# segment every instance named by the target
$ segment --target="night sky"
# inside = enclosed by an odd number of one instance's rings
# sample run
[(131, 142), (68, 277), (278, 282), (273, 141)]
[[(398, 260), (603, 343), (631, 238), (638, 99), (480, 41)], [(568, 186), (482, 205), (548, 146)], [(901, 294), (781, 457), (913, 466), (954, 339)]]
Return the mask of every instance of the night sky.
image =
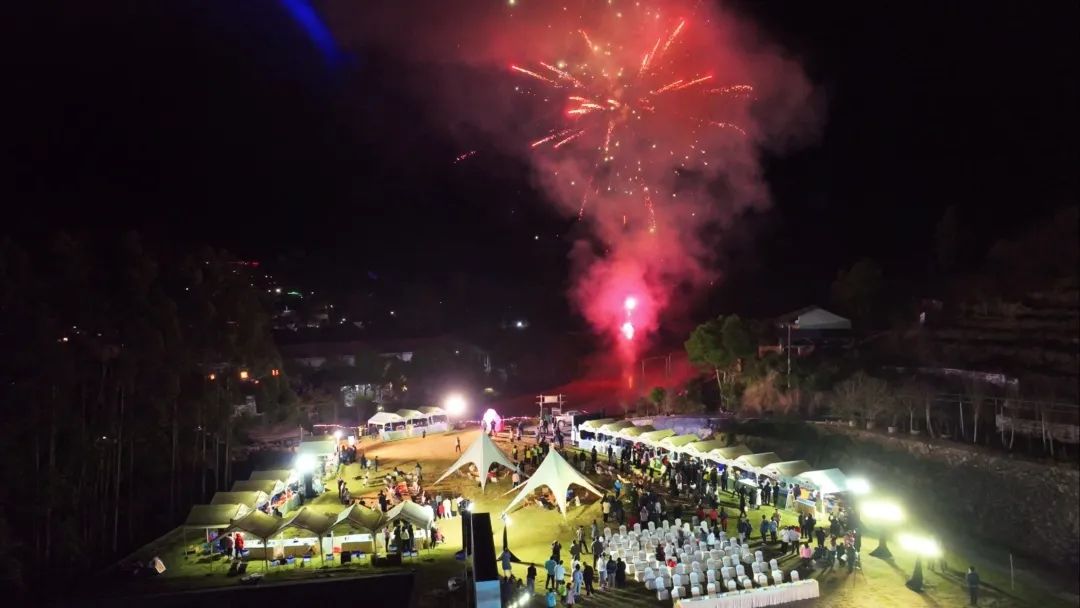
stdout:
[[(494, 152), (455, 166), (452, 159), (476, 142), (460, 140), (462, 129), (434, 117), (407, 77), (427, 69), (360, 41), (336, 50), (297, 17), (298, 2), (220, 0), (216, 2), (67, 2), (64, 8), (9, 21), (3, 167), (4, 233), (28, 240), (57, 229), (109, 235), (134, 227), (156, 240), (181, 243), (208, 242), (269, 263), (288, 251), (303, 251), (323, 262), (308, 269), (312, 287), (378, 278), (385, 283), (418, 278), (438, 286), (465, 280), (498, 298), (525, 298), (561, 322), (569, 318), (564, 301), (571, 222), (544, 205), (525, 165)], [(867, 3), (745, 2), (725, 5), (755, 22), (805, 68), (826, 99), (827, 116), (818, 142), (766, 163), (773, 208), (741, 223), (740, 238), (728, 240), (728, 279), (712, 293), (711, 307), (770, 314), (824, 299), (836, 270), (866, 255), (882, 261), (888, 275), (918, 277), (925, 269), (934, 225), (948, 205), (958, 205), (984, 241), (1009, 233), (1042, 212), (1076, 199), (1076, 4), (943, 2)]]

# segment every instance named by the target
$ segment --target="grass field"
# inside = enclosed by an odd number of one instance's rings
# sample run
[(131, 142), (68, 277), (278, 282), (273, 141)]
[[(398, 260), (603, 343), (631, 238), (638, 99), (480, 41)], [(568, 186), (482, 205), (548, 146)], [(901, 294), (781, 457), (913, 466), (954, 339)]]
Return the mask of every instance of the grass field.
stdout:
[[(894, 560), (884, 561), (867, 555), (877, 544), (877, 539), (865, 537), (862, 558), (863, 568), (850, 575), (845, 571), (811, 573), (820, 583), (822, 598), (808, 604), (840, 608), (924, 606), (963, 606), (969, 604), (962, 574), (970, 564), (979, 569), (984, 585), (979, 605), (992, 607), (1023, 606), (1055, 607), (1076, 606), (1075, 600), (1050, 586), (1043, 586), (1026, 575), (1018, 577), (1015, 589), (1011, 589), (1007, 570), (980, 558), (977, 550), (960, 554), (948, 550), (946, 560), (952, 569), (946, 575), (924, 568), (926, 593), (916, 595), (903, 585), (912, 572), (914, 557), (893, 546)], [(543, 567), (553, 539), (561, 539), (566, 557), (576, 526), (602, 520), (599, 504), (591, 497), (580, 507), (570, 507), (565, 518), (557, 511), (528, 506), (514, 511), (508, 534), (510, 548), (524, 563), (514, 565), (514, 575), (524, 579), (527, 562), (536, 562), (543, 582)], [(225, 576), (226, 565), (185, 556), (178, 530), (140, 552), (141, 556), (160, 555), (169, 568), (163, 577), (130, 582), (129, 593), (238, 585), (236, 579)], [(454, 441), (459, 436), (465, 448), (477, 437), (477, 429), (386, 443), (365, 444), (368, 457), (380, 456), (380, 471), (397, 466), (407, 471), (419, 461), (429, 484), (455, 460)], [(404, 567), (415, 569), (417, 605), (423, 608), (447, 608), (454, 603), (447, 593), (447, 579), (462, 574), (465, 564), (454, 559), (454, 553), (461, 548), (460, 520), (455, 518), (439, 522), (448, 543), (434, 550), (424, 550), (418, 558), (409, 559)], [(463, 493), (475, 500), (475, 512), (491, 512), (497, 553), (501, 551), (502, 523), (497, 517), (512, 497), (508, 479), (491, 484), (483, 492), (466, 476), (455, 474), (428, 492)], [(361, 576), (377, 572), (366, 564), (320, 568), (317, 557), (310, 568), (271, 568), (265, 582), (283, 582), (330, 577)], [(629, 581), (626, 589), (602, 593), (582, 600), (585, 605), (620, 607), (671, 606), (671, 601), (659, 601), (639, 583)], [(380, 479), (373, 475), (371, 485), (363, 486), (358, 465), (348, 465), (345, 475), (351, 494), (373, 499)], [(341, 510), (333, 490), (307, 504), (331, 514)], [(750, 512), (751, 523), (772, 512), (772, 507)], [(797, 522), (795, 513), (782, 511), (784, 524)], [(789, 558), (780, 562), (785, 571), (792, 569), (796, 560)], [(262, 562), (252, 562), (249, 571), (263, 571)], [(737, 506), (729, 499), (725, 502), (730, 515)], [(777, 552), (765, 547), (766, 560)], [(593, 479), (608, 488), (608, 480)], [(510, 444), (499, 442), (508, 454)], [(730, 534), (736, 522), (732, 517)]]

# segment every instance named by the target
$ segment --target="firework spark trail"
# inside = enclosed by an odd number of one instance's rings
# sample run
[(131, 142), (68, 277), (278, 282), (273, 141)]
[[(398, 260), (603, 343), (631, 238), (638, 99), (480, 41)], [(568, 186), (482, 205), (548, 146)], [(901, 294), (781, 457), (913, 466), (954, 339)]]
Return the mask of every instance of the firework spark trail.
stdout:
[(576, 139), (586, 132), (584, 130), (580, 130), (553, 144), (552, 147), (557, 149), (561, 147), (567, 143)]
[(455, 164), (459, 163), (477, 154), (477, 150), (471, 150), (460, 155), (455, 158), (454, 163)]
[(514, 65), (510, 66), (511, 69), (527, 75), (534, 78), (548, 83), (554, 86), (559, 86), (556, 82), (543, 76), (542, 75), (524, 68)]

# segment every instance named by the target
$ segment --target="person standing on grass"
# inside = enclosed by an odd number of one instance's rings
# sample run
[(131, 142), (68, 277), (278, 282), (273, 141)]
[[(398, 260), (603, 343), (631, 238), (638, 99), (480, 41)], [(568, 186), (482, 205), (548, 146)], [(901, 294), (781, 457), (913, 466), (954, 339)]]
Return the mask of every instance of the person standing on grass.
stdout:
[(761, 521), (759, 525), (759, 531), (761, 535), (762, 544), (766, 544), (770, 527), (770, 522), (767, 520), (765, 515), (761, 515)]
[(617, 586), (617, 577), (618, 565), (616, 559), (612, 556), (608, 556), (606, 565), (607, 575), (608, 573), (607, 579), (609, 588), (613, 588)]
[(596, 567), (599, 578), (600, 588), (602, 590), (606, 590), (608, 578), (607, 567), (607, 559), (604, 554), (600, 554), (598, 558), (597, 557)]
[(584, 587), (585, 587), (586, 595), (591, 596), (594, 594), (593, 583), (595, 572), (593, 567), (587, 564), (586, 564), (582, 570)]
[(580, 594), (584, 581), (584, 575), (580, 564), (575, 564), (572, 576), (572, 580), (573, 592), (576, 596)]
[(556, 569), (556, 563), (553, 557), (549, 557), (549, 559), (545, 561), (544, 565), (546, 573), (545, 589), (552, 589), (556, 587), (555, 579)]
[(512, 569), (511, 554), (508, 549), (504, 548), (500, 558), (503, 572), (505, 577), (509, 577), (511, 573)]
[(526, 587), (530, 595), (535, 594), (535, 583), (537, 576), (537, 570), (534, 563), (530, 562), (527, 570), (526, 579)]
[(981, 580), (976, 571), (974, 566), (970, 566), (965, 578), (969, 593), (970, 601), (971, 606), (978, 606), (978, 599), (979, 587)]
[(564, 583), (565, 585), (566, 569), (561, 559), (556, 561), (555, 570), (555, 574), (556, 584), (557, 588), (561, 590)]

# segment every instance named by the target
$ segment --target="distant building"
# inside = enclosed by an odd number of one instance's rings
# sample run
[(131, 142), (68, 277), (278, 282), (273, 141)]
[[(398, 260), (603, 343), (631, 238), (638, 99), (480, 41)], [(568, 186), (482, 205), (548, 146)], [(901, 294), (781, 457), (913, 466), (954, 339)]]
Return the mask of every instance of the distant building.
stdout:
[(783, 353), (786, 346), (790, 345), (792, 355), (799, 357), (807, 356), (818, 350), (849, 348), (853, 342), (851, 321), (817, 306), (809, 306), (775, 318), (774, 322), (775, 332), (775, 344), (759, 346), (758, 355), (764, 356), (770, 353)]

